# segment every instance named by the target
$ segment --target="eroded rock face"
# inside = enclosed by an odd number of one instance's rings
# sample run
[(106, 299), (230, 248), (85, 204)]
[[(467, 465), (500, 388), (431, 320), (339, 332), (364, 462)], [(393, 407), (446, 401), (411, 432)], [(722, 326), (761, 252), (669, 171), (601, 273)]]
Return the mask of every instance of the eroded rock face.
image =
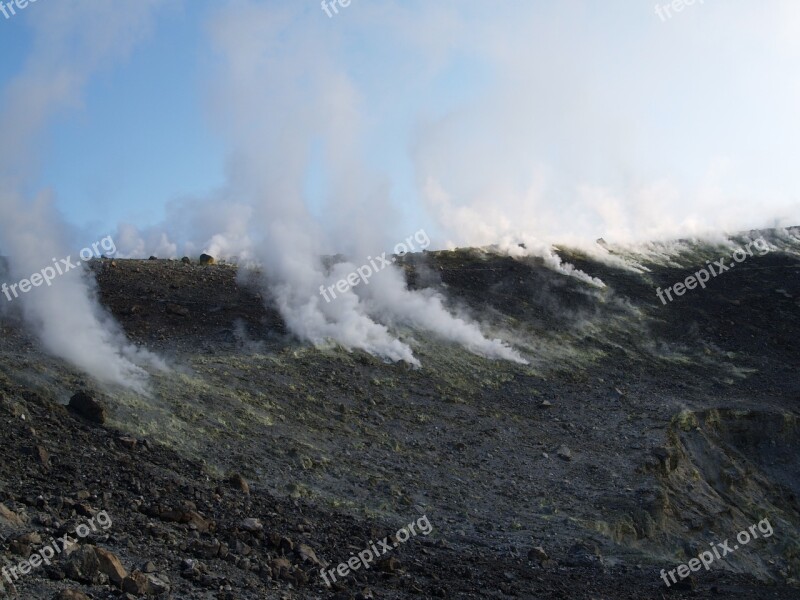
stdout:
[[(745, 530), (766, 518), (770, 529), (793, 528), (798, 512), (797, 500), (800, 496), (800, 420), (795, 414), (753, 410), (712, 409), (700, 411), (683, 411), (674, 417), (669, 434), (670, 446), (654, 449), (653, 454), (658, 461), (658, 467), (652, 466), (660, 476), (665, 494), (665, 499), (655, 532), (666, 537), (665, 547), (671, 542), (682, 544), (690, 555), (706, 549), (709, 530), (714, 531), (721, 542), (726, 538), (733, 539), (740, 531)], [(773, 578), (778, 574), (771, 562), (778, 548), (767, 542), (768, 537), (760, 536), (762, 544), (757, 552), (734, 552), (726, 556), (726, 563), (735, 568)], [(796, 559), (792, 569), (800, 569), (800, 559)]]

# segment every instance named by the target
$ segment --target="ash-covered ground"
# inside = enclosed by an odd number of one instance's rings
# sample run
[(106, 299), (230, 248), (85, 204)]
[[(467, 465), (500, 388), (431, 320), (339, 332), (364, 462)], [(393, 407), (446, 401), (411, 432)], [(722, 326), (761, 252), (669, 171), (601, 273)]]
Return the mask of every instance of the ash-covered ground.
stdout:
[[(732, 251), (730, 247), (687, 242), (629, 257), (619, 250), (613, 256), (645, 267), (637, 271), (564, 249), (561, 259), (605, 283), (604, 289), (551, 269), (535, 258), (513, 258), (482, 250), (420, 253), (401, 259), (410, 287), (439, 289), (450, 304), (523, 353), (530, 365), (488, 360), (417, 331), (400, 331), (423, 365), (417, 369), (334, 347), (316, 348), (295, 341), (256, 283), (259, 274), (225, 264), (205, 265), (168, 260), (99, 260), (90, 265), (100, 300), (120, 322), (129, 338), (168, 359), (170, 371), (152, 374), (150, 397), (102, 387), (44, 353), (10, 310), (0, 322), (0, 560), (14, 566), (36, 554), (41, 547), (105, 512), (112, 524), (79, 538), (68, 553), (23, 575), (0, 579), (2, 593), (30, 598), (125, 598), (155, 595), (165, 598), (548, 598), (608, 600), (653, 598), (800, 599), (800, 459), (800, 376), (800, 243), (764, 232), (772, 247), (664, 305), (655, 294)], [(375, 561), (326, 587), (319, 570), (331, 569), (422, 516), (433, 526), (430, 535), (415, 535)], [(713, 548), (765, 519), (772, 529), (668, 588), (660, 575)], [(66, 406), (79, 391), (84, 393), (84, 414)], [(105, 413), (91, 413), (96, 401)]]

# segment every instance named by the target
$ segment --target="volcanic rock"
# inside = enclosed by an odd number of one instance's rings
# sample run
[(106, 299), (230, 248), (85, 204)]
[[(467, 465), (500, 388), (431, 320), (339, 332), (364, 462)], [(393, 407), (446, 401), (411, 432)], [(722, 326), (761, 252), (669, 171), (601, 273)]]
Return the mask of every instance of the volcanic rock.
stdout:
[(105, 407), (86, 392), (80, 391), (72, 396), (68, 405), (68, 409), (75, 414), (89, 421), (99, 424), (105, 424), (107, 415)]

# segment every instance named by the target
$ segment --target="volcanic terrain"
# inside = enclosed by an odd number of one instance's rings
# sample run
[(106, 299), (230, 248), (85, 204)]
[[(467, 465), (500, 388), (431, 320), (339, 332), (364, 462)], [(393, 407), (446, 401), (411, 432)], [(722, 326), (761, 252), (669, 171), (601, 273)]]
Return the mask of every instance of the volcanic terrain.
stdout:
[[(167, 359), (169, 371), (152, 373), (149, 396), (103, 387), (43, 351), (12, 310), (0, 322), (0, 560), (14, 566), (104, 510), (113, 524), (78, 540), (71, 553), (18, 578), (0, 579), (0, 594), (23, 598), (131, 598), (145, 595), (183, 599), (330, 598), (529, 598), (579, 600), (687, 598), (800, 599), (800, 375), (800, 231), (759, 231), (718, 244), (683, 241), (637, 253), (612, 248), (606, 259), (564, 248), (557, 253), (567, 263), (606, 284), (601, 288), (533, 257), (513, 257), (484, 248), (410, 254), (398, 260), (412, 289), (436, 288), (452, 309), (480, 322), (488, 336), (506, 340), (530, 362), (526, 365), (483, 358), (418, 330), (393, 329), (414, 348), (421, 369), (333, 346), (315, 348), (294, 339), (262, 286), (259, 271), (234, 265), (162, 260), (95, 260), (89, 268), (100, 300), (134, 341)], [(750, 257), (698, 288), (664, 304), (655, 295), (760, 234), (770, 242), (770, 253)], [(336, 566), (424, 515), (433, 527), (429, 536), (415, 535), (379, 559), (326, 587), (319, 570)], [(766, 518), (773, 530), (669, 588), (661, 575)]]

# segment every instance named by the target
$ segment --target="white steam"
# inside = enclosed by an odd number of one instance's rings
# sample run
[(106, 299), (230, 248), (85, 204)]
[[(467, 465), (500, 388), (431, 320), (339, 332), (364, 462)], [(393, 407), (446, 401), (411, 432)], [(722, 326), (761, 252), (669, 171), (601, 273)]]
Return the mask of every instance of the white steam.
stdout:
[[(560, 261), (555, 244), (573, 245), (607, 262), (640, 272), (646, 260), (674, 260), (679, 247), (655, 244), (638, 251), (625, 244), (800, 222), (800, 193), (790, 157), (800, 155), (800, 88), (793, 72), (800, 57), (800, 15), (793, 0), (774, 0), (768, 9), (746, 2), (696, 4), (666, 24), (646, 4), (635, 8), (620, 0), (602, 6), (585, 0), (557, 3), (504, 0), (494, 3), (453, 0), (376, 0), (355, 3), (331, 20), (314, 4), (234, 0), (216, 3), (208, 28), (220, 60), (208, 67), (209, 117), (230, 146), (227, 185), (203, 199), (183, 199), (167, 206), (167, 226), (141, 229), (122, 224), (117, 236), (121, 255), (169, 257), (206, 252), (222, 257), (234, 256), (263, 265), (266, 287), (293, 333), (318, 345), (330, 342), (418, 365), (409, 339), (398, 336), (403, 327), (425, 329), (481, 355), (512, 360), (523, 359), (502, 341), (488, 339), (476, 324), (452, 312), (436, 293), (409, 291), (394, 265), (329, 303), (319, 293), (418, 229), (427, 228), (440, 247), (479, 246), (517, 256), (540, 255), (551, 269), (599, 287), (604, 283)], [(15, 255), (42, 265), (64, 252), (64, 240), (44, 257), (36, 233), (60, 227), (22, 224), (12, 216), (27, 210), (18, 196), (40, 131), (56, 110), (74, 105), (89, 74), (126, 51), (144, 31), (157, 0), (140, 0), (122, 6), (96, 1), (62, 0), (36, 12), (38, 41), (24, 72), (6, 91), (1, 119), (0, 208), (12, 217), (0, 223), (0, 241)], [(330, 269), (319, 257), (338, 253), (347, 259)], [(44, 322), (43, 308), (29, 307)]]
[[(10, 268), (4, 279), (10, 285), (52, 266), (53, 261), (71, 256), (72, 264), (79, 260), (77, 253), (84, 245), (73, 246), (70, 234), (49, 194), (43, 193), (34, 198), (26, 198), (20, 192), (31, 179), (41, 147), (43, 131), (57, 112), (80, 104), (82, 90), (92, 73), (126, 54), (148, 28), (152, 11), (161, 1), (145, 0), (125, 4), (86, 0), (63, 0), (25, 14), (35, 31), (33, 48), (22, 70), (2, 92), (0, 105), (0, 208), (0, 250), (9, 256)], [(137, 363), (163, 368), (161, 360), (130, 344), (108, 313), (99, 306), (90, 282), (78, 268), (55, 277), (51, 286), (41, 285), (10, 300), (0, 295), (0, 302), (14, 302), (7, 310), (20, 309), (25, 320), (48, 351), (105, 383), (120, 384), (141, 392), (145, 392), (147, 374)]]
[[(386, 181), (368, 168), (362, 141), (364, 131), (359, 94), (343, 66), (330, 60), (326, 36), (315, 29), (324, 22), (304, 19), (298, 8), (279, 9), (245, 2), (225, 11), (212, 24), (213, 41), (224, 60), (213, 87), (218, 91), (214, 111), (234, 148), (230, 172), (230, 196), (250, 202), (261, 235), (254, 241), (254, 255), (266, 272), (266, 283), (289, 328), (301, 338), (320, 345), (332, 340), (349, 349), (361, 349), (391, 360), (419, 364), (409, 345), (394, 336), (386, 325), (404, 324), (429, 330), (482, 356), (525, 362), (520, 355), (498, 340), (487, 340), (476, 325), (449, 313), (436, 295), (408, 291), (400, 273), (391, 265), (367, 283), (326, 302), (319, 289), (332, 285), (391, 243), (393, 233), (390, 191)], [(315, 215), (304, 189), (314, 144), (322, 144), (330, 173), (329, 196)], [(341, 263), (328, 272), (321, 263), (322, 254), (344, 251), (352, 263)]]
[[(700, 235), (709, 231), (737, 231), (745, 228), (795, 224), (800, 218), (800, 192), (789, 157), (800, 154), (800, 119), (795, 109), (800, 97), (793, 70), (800, 56), (800, 12), (792, 0), (776, 0), (764, 6), (742, 2), (696, 5), (664, 24), (653, 12), (652, 4), (636, 5), (612, 0), (602, 5), (583, 1), (555, 3), (505, 1), (497, 3), (439, 3), (427, 7), (415, 2), (379, 3), (393, 7), (380, 36), (409, 59), (428, 66), (414, 83), (426, 91), (448, 76), (464, 91), (449, 110), (435, 110), (421, 101), (412, 153), (420, 196), (454, 246), (493, 245), (501, 239), (537, 239), (542, 243), (588, 244), (600, 237), (617, 243)], [(466, 61), (475, 75), (459, 74), (458, 69)], [(376, 2), (358, 12), (380, 12)], [(746, 64), (749, 68), (731, 69), (730, 64)], [(420, 54), (437, 58), (422, 63)], [(432, 31), (448, 32), (435, 39)]]

